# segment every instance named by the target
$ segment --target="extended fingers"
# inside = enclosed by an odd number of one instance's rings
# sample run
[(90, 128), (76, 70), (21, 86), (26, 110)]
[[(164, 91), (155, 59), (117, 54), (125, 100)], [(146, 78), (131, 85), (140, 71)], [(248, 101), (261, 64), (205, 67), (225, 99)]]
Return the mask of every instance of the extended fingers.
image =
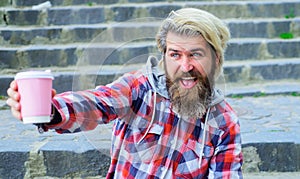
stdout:
[(16, 91), (15, 91), (11, 88), (10, 87), (7, 91), (7, 93), (9, 97), (10, 98), (16, 101), (19, 101), (20, 99), (20, 94)]
[(8, 87), (7, 93), (9, 97), (16, 101), (19, 101), (20, 99), (20, 93), (19, 95), (18, 90), (17, 83), (14, 81), (12, 81), (9, 88)]
[(14, 117), (20, 120), (21, 120), (22, 116), (21, 118), (21, 111), (20, 113), (21, 109), (21, 106), (19, 102), (12, 99), (13, 98), (8, 98), (6, 102), (11, 108), (11, 112)]
[(19, 102), (20, 100), (20, 95), (17, 90), (18, 90), (17, 83), (14, 81), (12, 81), (9, 88), (8, 87), (7, 93), (9, 97), (6, 102), (11, 108), (11, 112), (14, 117), (20, 120), (21, 120), (21, 106)]
[(13, 109), (15, 108), (11, 108), (11, 112), (13, 116), (17, 119), (21, 120), (22, 122), (22, 119), (21, 112), (18, 110)]
[(7, 104), (8, 105), (12, 108), (16, 110), (20, 110), (21, 109), (21, 105), (20, 105), (19, 101), (17, 101), (12, 98), (8, 98), (6, 102)]

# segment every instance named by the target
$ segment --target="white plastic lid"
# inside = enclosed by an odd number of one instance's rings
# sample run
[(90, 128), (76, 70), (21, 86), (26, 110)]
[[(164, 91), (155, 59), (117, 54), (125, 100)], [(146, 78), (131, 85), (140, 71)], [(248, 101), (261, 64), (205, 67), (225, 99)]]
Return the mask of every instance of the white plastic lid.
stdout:
[(22, 79), (37, 78), (48, 78), (53, 80), (54, 78), (50, 71), (29, 71), (25, 72), (20, 72), (16, 74), (15, 79)]

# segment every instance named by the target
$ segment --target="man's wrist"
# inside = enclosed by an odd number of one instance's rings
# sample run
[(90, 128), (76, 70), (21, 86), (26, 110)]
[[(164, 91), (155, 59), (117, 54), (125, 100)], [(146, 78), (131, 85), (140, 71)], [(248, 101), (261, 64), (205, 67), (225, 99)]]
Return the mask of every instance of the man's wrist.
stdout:
[(46, 126), (50, 125), (54, 125), (59, 123), (63, 120), (62, 119), (59, 112), (58, 111), (55, 107), (53, 104), (51, 108), (50, 121), (49, 123), (43, 123), (33, 124), (37, 126), (38, 132), (42, 134), (43, 133), (47, 131), (48, 131), (48, 127)]
[(49, 125), (54, 125), (60, 123), (62, 120), (61, 116), (59, 112), (53, 104), (52, 107), (52, 111), (50, 117), (50, 122), (46, 124)]

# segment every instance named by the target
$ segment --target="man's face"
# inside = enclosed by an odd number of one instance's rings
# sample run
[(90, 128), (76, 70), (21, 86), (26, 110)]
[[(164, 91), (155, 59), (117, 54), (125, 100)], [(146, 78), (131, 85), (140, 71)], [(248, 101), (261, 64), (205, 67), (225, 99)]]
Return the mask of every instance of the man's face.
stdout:
[(205, 113), (208, 105), (211, 99), (211, 90), (214, 84), (213, 78), (215, 67), (218, 62), (215, 53), (212, 53), (212, 49), (205, 39), (200, 35), (196, 37), (192, 37), (184, 36), (169, 32), (166, 39), (165, 67), (167, 75), (167, 88), (173, 105), (175, 109), (180, 115), (192, 117), (202, 117)]

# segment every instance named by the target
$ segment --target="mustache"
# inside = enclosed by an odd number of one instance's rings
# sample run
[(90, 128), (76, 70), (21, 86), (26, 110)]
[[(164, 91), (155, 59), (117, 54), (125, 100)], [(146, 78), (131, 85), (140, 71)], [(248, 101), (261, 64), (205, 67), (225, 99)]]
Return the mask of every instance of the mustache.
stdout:
[(180, 72), (176, 74), (175, 73), (174, 80), (174, 81), (178, 81), (183, 78), (189, 77), (193, 77), (198, 79), (202, 79), (203, 81), (203, 75), (201, 75), (201, 73), (197, 71), (193, 70), (186, 72)]
[(182, 81), (182, 78), (196, 78), (193, 80), (198, 80), (198, 83), (203, 84), (201, 85), (205, 88), (208, 88), (210, 90), (213, 88), (214, 82), (207, 77), (209, 76), (203, 76), (199, 71), (195, 70), (190, 70), (192, 71), (184, 72), (180, 71), (174, 75), (173, 81), (170, 80), (170, 77), (167, 81), (168, 85), (171, 86), (175, 84), (178, 84), (181, 79)]

